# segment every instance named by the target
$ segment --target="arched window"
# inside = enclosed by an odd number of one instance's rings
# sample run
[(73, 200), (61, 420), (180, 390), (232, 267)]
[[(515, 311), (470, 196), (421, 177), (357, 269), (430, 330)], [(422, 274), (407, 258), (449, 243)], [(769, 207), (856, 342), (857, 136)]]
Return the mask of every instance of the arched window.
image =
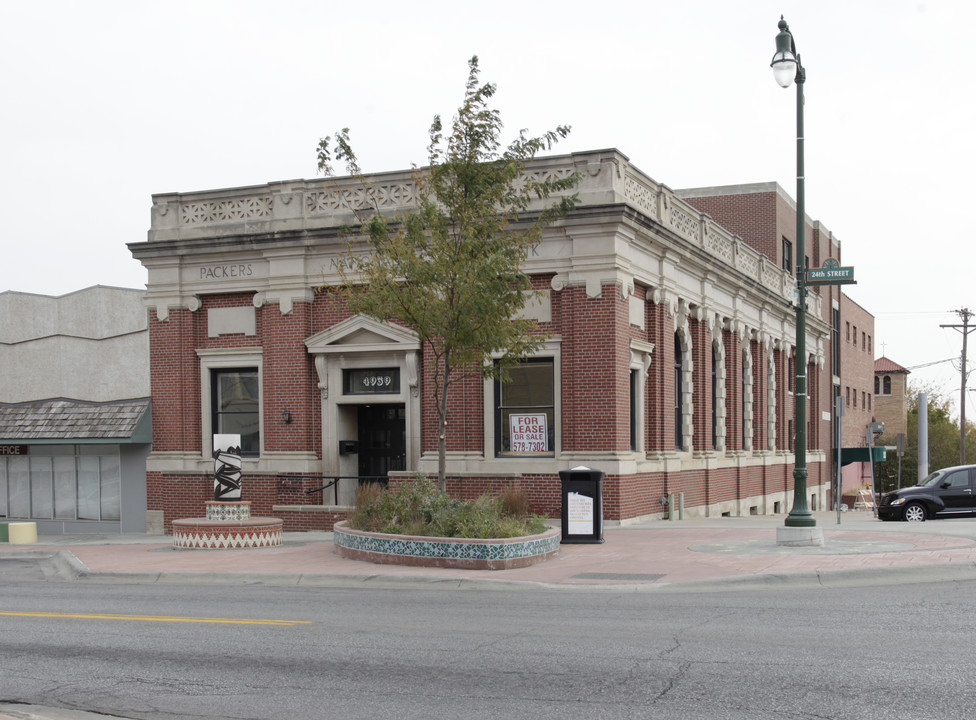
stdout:
[(883, 381), (883, 393), (881, 394), (887, 395), (891, 395), (891, 379), (890, 375), (885, 375)]
[(743, 348), (742, 373), (742, 444), (742, 449), (745, 450), (751, 449), (751, 435), (749, 421), (752, 416), (752, 409), (753, 405), (751, 381), (751, 359), (747, 348)]
[(875, 376), (874, 381), (874, 394), (876, 395), (880, 394), (880, 378), (877, 376)]
[(674, 343), (674, 386), (675, 390), (674, 401), (675, 445), (676, 450), (683, 450), (682, 422), (682, 398), (683, 394), (682, 381), (682, 376), (683, 354), (681, 342), (679, 335), (675, 332)]
[(717, 343), (713, 343), (712, 349), (711, 388), (712, 412), (711, 422), (712, 426), (712, 450), (718, 450), (718, 405), (719, 401), (718, 392), (718, 367), (720, 360), (720, 355)]

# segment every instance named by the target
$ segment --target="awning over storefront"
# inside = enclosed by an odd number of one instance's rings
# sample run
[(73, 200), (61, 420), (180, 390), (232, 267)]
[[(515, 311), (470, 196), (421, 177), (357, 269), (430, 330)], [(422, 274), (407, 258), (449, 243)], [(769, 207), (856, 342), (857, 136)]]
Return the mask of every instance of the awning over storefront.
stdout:
[(0, 445), (55, 444), (149, 444), (152, 440), (152, 423), (151, 402), (149, 398), (132, 399), (97, 403), (58, 398), (40, 401), (10, 404), (0, 403)]
[[(841, 448), (841, 464), (842, 466), (857, 462), (871, 462), (870, 454), (871, 448), (865, 447), (855, 447), (853, 448)], [(882, 446), (873, 448), (874, 462), (883, 462), (886, 458), (886, 448)]]

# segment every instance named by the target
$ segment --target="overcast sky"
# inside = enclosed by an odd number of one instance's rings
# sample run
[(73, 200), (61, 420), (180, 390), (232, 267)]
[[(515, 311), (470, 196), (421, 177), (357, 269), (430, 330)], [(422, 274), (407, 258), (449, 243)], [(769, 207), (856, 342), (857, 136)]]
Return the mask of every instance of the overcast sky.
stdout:
[[(0, 63), (2, 74), (0, 230), (3, 244), (0, 289), (60, 296), (95, 284), (142, 288), (147, 276), (125, 245), (146, 240), (152, 194), (239, 186), (315, 176), (318, 137), (349, 126), (365, 172), (401, 169), (424, 163), (428, 127), (435, 112), (449, 119), (461, 100), (469, 56), (479, 55), (483, 80), (498, 83), (497, 105), (508, 129), (541, 132), (562, 123), (574, 131), (556, 153), (616, 147), (656, 181), (676, 188), (775, 181), (795, 196), (795, 89), (779, 89), (769, 68), (780, 14), (786, 15), (806, 70), (806, 209), (842, 242), (842, 265), (854, 265), (857, 283), (845, 291), (876, 317), (876, 351), (909, 368), (960, 357), (963, 334), (939, 326), (961, 322), (953, 310), (976, 307), (971, 197), (974, 189), (974, 91), (972, 45), (976, 30), (976, 4), (970, 0), (715, 0), (420, 2), (361, 2), (169, 0), (163, 2), (50, 0), (44, 3), (0, 1)], [(941, 362), (911, 374), (958, 400), (959, 363)], [(976, 417), (971, 393), (966, 415)]]

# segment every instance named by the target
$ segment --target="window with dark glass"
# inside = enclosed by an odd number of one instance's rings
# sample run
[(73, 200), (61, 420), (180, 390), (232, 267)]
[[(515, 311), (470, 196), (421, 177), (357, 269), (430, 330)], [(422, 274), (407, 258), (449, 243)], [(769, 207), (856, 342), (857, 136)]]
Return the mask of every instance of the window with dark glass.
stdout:
[(891, 394), (891, 376), (884, 376), (883, 381), (883, 390), (882, 394), (887, 395)]
[(782, 237), (782, 261), (784, 270), (791, 274), (793, 273), (793, 251), (792, 242), (785, 237)]
[(400, 392), (400, 373), (399, 368), (372, 368), (368, 369), (349, 369), (343, 370), (343, 393), (347, 395), (366, 394), (395, 394)]
[(635, 452), (638, 448), (638, 436), (639, 430), (637, 422), (638, 420), (638, 403), (641, 399), (638, 397), (639, 385), (639, 370), (631, 370), (630, 375), (630, 450)]
[(742, 448), (745, 449), (749, 447), (750, 439), (747, 434), (746, 409), (747, 403), (751, 406), (752, 402), (751, 398), (747, 396), (747, 382), (748, 378), (745, 352), (743, 353), (742, 372), (742, 411), (741, 415), (742, 435)]
[(550, 359), (530, 359), (505, 370), (506, 381), (495, 381), (495, 392), (496, 454), (504, 456), (553, 456), (555, 447), (554, 384), (554, 362)]
[(214, 434), (240, 434), (242, 456), (258, 456), (260, 448), (260, 418), (258, 372), (253, 368), (213, 370), (211, 395), (213, 408), (212, 426)]
[(682, 382), (682, 369), (683, 353), (679, 336), (675, 333), (674, 342), (674, 387), (675, 391), (674, 402), (675, 442), (675, 447), (678, 451), (683, 449), (682, 423), (682, 397), (683, 393)]
[(835, 307), (832, 311), (832, 335), (831, 348), (832, 354), (833, 374), (837, 376), (841, 375), (841, 359), (840, 343), (839, 339), (840, 335), (840, 310)]
[(711, 380), (712, 415), (711, 419), (712, 429), (712, 449), (717, 451), (718, 447), (718, 376), (717, 369), (720, 358), (717, 346), (713, 344)]

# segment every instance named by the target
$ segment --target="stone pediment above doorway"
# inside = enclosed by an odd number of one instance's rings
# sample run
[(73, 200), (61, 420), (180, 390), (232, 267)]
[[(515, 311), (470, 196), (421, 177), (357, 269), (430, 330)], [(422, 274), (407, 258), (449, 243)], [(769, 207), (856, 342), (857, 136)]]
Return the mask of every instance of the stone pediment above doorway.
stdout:
[(342, 369), (390, 364), (401, 369), (412, 395), (416, 393), (418, 385), (418, 362), (420, 342), (416, 333), (404, 327), (382, 322), (363, 316), (354, 316), (308, 338), (305, 342), (308, 351), (314, 358), (320, 388), (327, 399), (329, 394), (330, 378), (333, 387), (339, 387)]
[(397, 352), (418, 351), (421, 347), (416, 333), (404, 327), (382, 322), (363, 316), (354, 316), (308, 338), (305, 343), (311, 355), (332, 355), (348, 353), (381, 352)]

